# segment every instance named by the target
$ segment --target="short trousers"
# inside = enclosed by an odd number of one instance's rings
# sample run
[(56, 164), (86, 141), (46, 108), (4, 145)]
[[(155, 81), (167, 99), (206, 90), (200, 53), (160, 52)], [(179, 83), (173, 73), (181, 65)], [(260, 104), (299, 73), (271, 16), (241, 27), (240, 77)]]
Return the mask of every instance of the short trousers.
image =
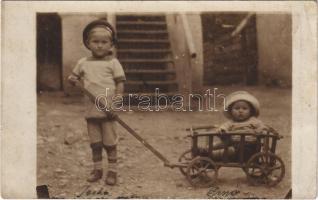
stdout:
[(116, 132), (116, 124), (115, 120), (110, 120), (106, 118), (102, 119), (98, 119), (90, 118), (91, 119), (87, 119), (87, 123), (88, 133), (90, 139), (90, 143), (96, 143), (101, 142), (106, 146), (112, 146), (117, 145), (118, 141), (118, 136)]

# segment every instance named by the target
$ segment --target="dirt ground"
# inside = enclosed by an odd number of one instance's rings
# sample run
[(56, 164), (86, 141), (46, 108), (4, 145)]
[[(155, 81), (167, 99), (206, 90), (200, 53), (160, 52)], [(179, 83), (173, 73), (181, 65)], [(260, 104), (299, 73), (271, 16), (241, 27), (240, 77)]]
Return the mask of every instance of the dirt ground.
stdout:
[[(162, 162), (124, 129), (118, 125), (118, 133), (120, 137), (118, 162), (119, 180), (117, 186), (104, 186), (104, 178), (97, 183), (89, 184), (86, 179), (92, 167), (91, 156), (85, 121), (83, 115), (85, 110), (82, 97), (66, 97), (62, 92), (40, 93), (38, 97), (38, 105), (37, 170), (38, 185), (47, 184), (51, 197), (58, 198), (284, 198), (291, 186), (291, 89), (268, 88), (259, 86), (260, 87), (219, 87), (218, 92), (226, 94), (238, 90), (247, 90), (254, 94), (261, 102), (261, 112), (260, 119), (278, 130), (284, 137), (278, 144), (277, 154), (281, 157), (285, 164), (286, 171), (284, 179), (277, 186), (270, 188), (262, 186), (250, 186), (242, 169), (236, 168), (220, 168), (218, 182), (209, 188), (193, 188), (177, 168), (171, 169), (163, 166)], [(186, 150), (190, 148), (190, 139), (185, 137), (188, 133), (185, 129), (192, 125), (211, 124), (219, 124), (226, 121), (221, 112), (140, 112), (120, 112), (120, 117), (160, 152), (171, 162), (176, 162), (179, 156)]]

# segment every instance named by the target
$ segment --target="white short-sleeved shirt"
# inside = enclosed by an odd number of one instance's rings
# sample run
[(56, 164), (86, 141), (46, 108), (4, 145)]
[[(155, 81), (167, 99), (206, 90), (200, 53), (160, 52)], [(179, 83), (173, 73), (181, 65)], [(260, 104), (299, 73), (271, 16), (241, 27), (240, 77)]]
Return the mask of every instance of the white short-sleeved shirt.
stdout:
[[(112, 95), (114, 95), (116, 87), (116, 81), (124, 81), (126, 80), (123, 68), (118, 60), (112, 56), (108, 56), (103, 59), (98, 59), (91, 57), (85, 57), (79, 60), (77, 64), (73, 70), (73, 74), (83, 80), (85, 89), (91, 92), (95, 97), (99, 95), (106, 95), (106, 88), (107, 90), (107, 99), (108, 103), (111, 103), (111, 99)], [(102, 112), (97, 110), (96, 106), (92, 103), (89, 103), (87, 112), (86, 117), (105, 117), (105, 114)]]

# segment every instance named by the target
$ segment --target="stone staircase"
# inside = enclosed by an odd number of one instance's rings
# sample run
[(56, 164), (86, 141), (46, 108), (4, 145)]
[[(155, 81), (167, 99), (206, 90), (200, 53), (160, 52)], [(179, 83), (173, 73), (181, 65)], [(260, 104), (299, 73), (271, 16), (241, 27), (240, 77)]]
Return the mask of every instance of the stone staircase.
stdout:
[(167, 27), (165, 15), (116, 15), (116, 27), (118, 40), (117, 53), (118, 58), (122, 65), (123, 65), (127, 80), (125, 84), (125, 97), (129, 94), (146, 95), (152, 98), (154, 97), (156, 88), (159, 88), (159, 92), (170, 96), (178, 92), (178, 85), (176, 77), (176, 72)]

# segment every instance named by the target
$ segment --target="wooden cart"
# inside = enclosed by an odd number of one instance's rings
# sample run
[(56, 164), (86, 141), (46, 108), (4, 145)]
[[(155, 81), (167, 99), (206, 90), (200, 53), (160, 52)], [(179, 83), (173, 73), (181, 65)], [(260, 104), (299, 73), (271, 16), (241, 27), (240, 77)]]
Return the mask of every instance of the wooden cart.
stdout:
[[(179, 163), (175, 166), (179, 167), (181, 172), (193, 186), (208, 186), (214, 183), (217, 179), (219, 167), (233, 167), (242, 168), (246, 175), (249, 182), (254, 185), (260, 185), (273, 186), (279, 183), (283, 179), (285, 172), (285, 167), (281, 158), (275, 154), (277, 140), (282, 138), (273, 128), (269, 127), (267, 134), (256, 134), (253, 132), (234, 132), (220, 133), (215, 131), (214, 127), (196, 127), (188, 129), (190, 132), (189, 138), (190, 137), (192, 141), (192, 147), (181, 155), (179, 159)], [(236, 156), (230, 156), (229, 152), (230, 142), (230, 137), (236, 136), (240, 138), (238, 145), (238, 151)], [(215, 158), (213, 152), (215, 144), (214, 140), (221, 139), (223, 141), (224, 147), (223, 155), (221, 157)], [(248, 155), (247, 156), (245, 151), (249, 143), (245, 141), (246, 136), (256, 137), (255, 153)], [(204, 136), (207, 141), (207, 145), (203, 147), (198, 146), (198, 140)]]

